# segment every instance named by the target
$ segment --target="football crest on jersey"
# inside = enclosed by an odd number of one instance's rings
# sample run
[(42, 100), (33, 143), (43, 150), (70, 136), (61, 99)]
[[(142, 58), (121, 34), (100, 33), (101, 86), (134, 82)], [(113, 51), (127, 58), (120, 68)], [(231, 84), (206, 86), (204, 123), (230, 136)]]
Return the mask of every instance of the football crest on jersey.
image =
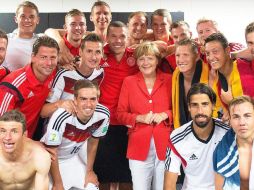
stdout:
[(106, 133), (108, 129), (108, 126), (105, 126), (104, 128), (103, 126), (102, 133)]
[(132, 57), (128, 57), (127, 59), (127, 63), (130, 67), (134, 66), (136, 62), (135, 58), (131, 56)]

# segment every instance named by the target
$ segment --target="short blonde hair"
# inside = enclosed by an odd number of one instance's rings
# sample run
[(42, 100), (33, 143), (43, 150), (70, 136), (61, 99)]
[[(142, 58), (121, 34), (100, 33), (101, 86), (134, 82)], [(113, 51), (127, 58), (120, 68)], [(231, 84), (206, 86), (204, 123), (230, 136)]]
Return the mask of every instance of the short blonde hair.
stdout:
[(215, 29), (218, 30), (218, 25), (216, 21), (210, 19), (204, 18), (200, 18), (202, 19), (199, 19), (196, 25), (196, 30), (198, 26), (198, 25), (202, 23), (207, 23), (208, 22), (212, 23)]
[(154, 42), (144, 42), (142, 43), (136, 48), (134, 53), (134, 57), (137, 59), (142, 56), (145, 55), (155, 55), (159, 62), (161, 59), (161, 55), (159, 50), (157, 46)]
[(84, 21), (85, 19), (85, 23), (86, 22), (86, 18), (84, 13), (77, 9), (74, 9), (70, 10), (70, 11), (66, 13), (65, 18), (65, 24), (67, 19), (67, 18), (77, 16), (81, 16), (85, 18)]

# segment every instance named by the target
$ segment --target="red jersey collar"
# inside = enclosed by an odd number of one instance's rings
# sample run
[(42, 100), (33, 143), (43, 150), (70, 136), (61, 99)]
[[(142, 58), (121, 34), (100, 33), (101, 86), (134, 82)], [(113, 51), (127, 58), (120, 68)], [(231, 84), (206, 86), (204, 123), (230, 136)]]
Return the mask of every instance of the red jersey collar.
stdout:
[(56, 69), (52, 72), (44, 82), (39, 81), (36, 77), (32, 69), (32, 65), (31, 64), (27, 64), (29, 65), (25, 66), (26, 77), (29, 82), (32, 86), (36, 86), (41, 85), (48, 86), (49, 84), (53, 79), (56, 73)]
[[(104, 54), (108, 54), (107, 55), (111, 54), (110, 48), (108, 43), (104, 45), (104, 49), (102, 50), (104, 50)], [(125, 50), (125, 54), (126, 52), (129, 53), (134, 53), (135, 49), (134, 48), (130, 48), (128, 46)]]
[(80, 43), (79, 47), (75, 48), (77, 47), (72, 46), (72, 45), (67, 39), (67, 33), (66, 33), (63, 38), (66, 46), (67, 46), (73, 56), (79, 56), (79, 49), (81, 44)]

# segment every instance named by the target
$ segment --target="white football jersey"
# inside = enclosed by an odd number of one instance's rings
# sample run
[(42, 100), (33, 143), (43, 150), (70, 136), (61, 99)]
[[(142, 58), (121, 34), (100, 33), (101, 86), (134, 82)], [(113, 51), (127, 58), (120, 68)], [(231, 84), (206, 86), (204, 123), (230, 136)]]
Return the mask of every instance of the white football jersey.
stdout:
[(47, 126), (47, 130), (41, 140), (45, 144), (51, 146), (58, 146), (58, 158), (61, 159), (69, 158), (78, 153), (81, 147), (84, 143), (90, 136), (95, 137), (101, 137), (105, 135), (107, 131), (109, 123), (109, 111), (104, 105), (98, 104), (93, 115), (87, 123), (82, 123), (76, 116), (72, 115), (67, 112), (62, 108), (57, 109), (52, 116)]
[(215, 127), (206, 141), (199, 138), (195, 133), (192, 126), (192, 121), (191, 121), (180, 127), (172, 131), (170, 136), (171, 144), (167, 149), (165, 165), (165, 170), (175, 173), (180, 173), (180, 167), (182, 163), (183, 169), (185, 173), (185, 177), (183, 186), (182, 190), (215, 190), (214, 182), (213, 159), (213, 153), (217, 145), (220, 141), (229, 128), (227, 125), (216, 119), (213, 119), (214, 125)]
[(101, 67), (101, 69), (94, 69), (93, 73), (88, 77), (83, 76), (83, 75), (76, 70), (72, 70), (60, 69), (57, 73), (52, 85), (51, 91), (47, 99), (47, 102), (52, 103), (53, 103), (59, 100), (73, 99), (74, 97), (74, 85), (77, 80), (86, 79), (92, 81), (98, 81), (98, 86), (103, 79), (104, 75), (104, 71)]

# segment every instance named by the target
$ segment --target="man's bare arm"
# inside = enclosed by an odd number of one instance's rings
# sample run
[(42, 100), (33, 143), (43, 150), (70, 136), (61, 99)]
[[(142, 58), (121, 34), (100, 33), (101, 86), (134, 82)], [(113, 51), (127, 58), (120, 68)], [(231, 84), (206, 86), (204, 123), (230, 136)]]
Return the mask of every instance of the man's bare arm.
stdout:
[(164, 176), (164, 188), (162, 189), (167, 190), (176, 190), (176, 184), (178, 176), (178, 174), (176, 173), (171, 172), (167, 171), (165, 171)]
[(50, 154), (41, 146), (38, 148), (39, 145), (34, 146), (34, 148), (38, 149), (42, 149), (40, 150), (35, 151), (35, 160), (34, 158), (36, 170), (35, 179), (35, 184), (34, 189), (39, 190), (48, 190), (49, 186), (49, 180), (48, 175), (50, 168), (51, 161), (50, 156)]
[(251, 52), (249, 48), (245, 48), (247, 49), (238, 50), (240, 51), (231, 52), (230, 55), (232, 59), (242, 58), (247, 60), (250, 61), (253, 59)]
[(75, 114), (76, 112), (76, 110), (73, 100), (59, 100), (53, 103), (48, 103), (44, 104), (40, 113), (40, 115), (42, 118), (46, 118), (51, 116), (58, 108), (64, 108), (67, 112), (71, 114)]
[(215, 173), (215, 190), (223, 190), (224, 182), (225, 178), (224, 180), (224, 177), (217, 173)]
[(99, 184), (97, 177), (93, 170), (94, 161), (96, 156), (97, 149), (99, 141), (99, 140), (100, 139), (91, 137), (88, 139), (87, 150), (87, 165), (86, 170), (85, 187), (89, 182), (94, 184), (97, 185)]
[(65, 34), (66, 33), (64, 29), (56, 29), (50, 28), (45, 31), (45, 34), (52, 38), (56, 40), (60, 48), (59, 58), (59, 62), (61, 65), (72, 64), (73, 59), (74, 61), (74, 57), (70, 52), (70, 51), (65, 44), (63, 37)]
[[(61, 176), (59, 169), (58, 157), (56, 156), (55, 157), (55, 159), (51, 161), (50, 173), (53, 180), (53, 185), (52, 190), (64, 190), (63, 184)], [(57, 155), (57, 147), (49, 146), (47, 146), (47, 150), (48, 149), (52, 150), (49, 152), (54, 152), (54, 156), (55, 155)]]

